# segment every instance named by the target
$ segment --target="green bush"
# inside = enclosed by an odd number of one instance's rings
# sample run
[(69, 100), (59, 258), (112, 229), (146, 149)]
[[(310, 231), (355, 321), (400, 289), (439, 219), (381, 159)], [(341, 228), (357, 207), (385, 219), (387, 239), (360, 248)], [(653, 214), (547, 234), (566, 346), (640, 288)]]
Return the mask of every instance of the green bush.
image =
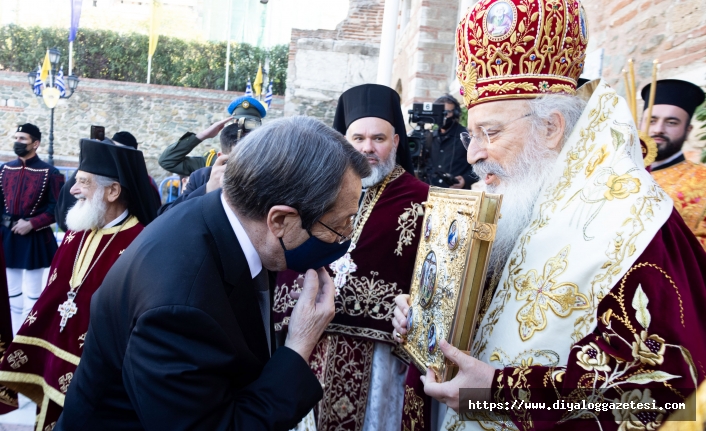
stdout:
[[(148, 36), (134, 33), (124, 34), (108, 30), (80, 29), (74, 44), (74, 74), (81, 77), (134, 82), (146, 82), (147, 68)], [(156, 84), (213, 89), (223, 89), (225, 82), (225, 60), (227, 48), (225, 42), (196, 42), (161, 36), (152, 63), (152, 73), (151, 82)], [(34, 71), (43, 60), (47, 48), (58, 47), (62, 52), (62, 63), (66, 73), (68, 61), (68, 29), (30, 27), (26, 28), (14, 25), (0, 26), (0, 70), (23, 72)], [(248, 77), (254, 81), (260, 61), (264, 66), (266, 55), (270, 58), (270, 78), (273, 82), (273, 94), (284, 95), (288, 57), (288, 45), (279, 45), (268, 50), (245, 44), (232, 44), (228, 91), (244, 91)]]

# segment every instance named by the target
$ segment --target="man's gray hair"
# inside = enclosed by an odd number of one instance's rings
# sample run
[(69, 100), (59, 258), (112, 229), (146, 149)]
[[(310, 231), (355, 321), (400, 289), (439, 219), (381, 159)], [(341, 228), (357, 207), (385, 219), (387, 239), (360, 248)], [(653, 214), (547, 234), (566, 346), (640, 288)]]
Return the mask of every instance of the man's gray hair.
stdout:
[(366, 158), (352, 147), (342, 135), (319, 120), (306, 117), (290, 117), (272, 121), (256, 129), (239, 142), (230, 155), (223, 179), (223, 190), (231, 204), (244, 216), (257, 220), (264, 219), (274, 205), (288, 205), (298, 210), (304, 229), (310, 229), (316, 221), (333, 208), (343, 184), (343, 176), (348, 169), (352, 169), (359, 178), (370, 176), (371, 170)]
[(562, 142), (562, 146), (568, 139), (579, 120), (586, 106), (586, 102), (582, 99), (576, 96), (556, 95), (547, 95), (535, 99), (529, 100), (530, 111), (532, 115), (530, 119), (533, 136), (541, 136), (553, 112), (558, 112), (563, 115), (566, 125)]

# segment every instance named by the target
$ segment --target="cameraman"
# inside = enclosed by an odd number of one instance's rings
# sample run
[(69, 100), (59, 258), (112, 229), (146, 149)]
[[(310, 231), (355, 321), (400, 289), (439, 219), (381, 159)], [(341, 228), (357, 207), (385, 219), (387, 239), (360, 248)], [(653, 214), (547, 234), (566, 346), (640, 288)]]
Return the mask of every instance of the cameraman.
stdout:
[(459, 102), (449, 94), (436, 99), (435, 104), (444, 104), (446, 117), (443, 125), (434, 133), (428, 174), (431, 186), (456, 189), (470, 189), (471, 185), (480, 179), (473, 171), (472, 166), (467, 163), (466, 156), (466, 151), (460, 138), (460, 134), (467, 131), (459, 122), (461, 111)]

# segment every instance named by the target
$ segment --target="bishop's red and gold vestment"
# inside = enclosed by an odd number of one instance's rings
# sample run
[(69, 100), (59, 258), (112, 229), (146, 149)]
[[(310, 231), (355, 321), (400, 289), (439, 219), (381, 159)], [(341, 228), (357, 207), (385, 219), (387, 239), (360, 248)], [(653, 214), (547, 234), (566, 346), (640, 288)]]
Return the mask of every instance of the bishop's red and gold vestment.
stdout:
[[(427, 199), (429, 187), (398, 166), (390, 174), (388, 181), (366, 189), (356, 221), (356, 229), (362, 227), (357, 240), (349, 253), (329, 268), (337, 288), (336, 315), (313, 352), (310, 365), (324, 387), (324, 396), (316, 411), (316, 429), (361, 430), (366, 422), (373, 429), (389, 429), (381, 422), (390, 418), (377, 419), (377, 413), (370, 413), (366, 419), (366, 405), (383, 411), (381, 415), (396, 417), (399, 424), (405, 367), (401, 361), (395, 370), (395, 360), (390, 354), (393, 343), (391, 322), (395, 306), (394, 299), (397, 295), (409, 292), (423, 215), (422, 203)], [(274, 299), (274, 319), (276, 331), (285, 332), (294, 303), (289, 292), (300, 290), (299, 274), (288, 271), (279, 274)], [(399, 393), (397, 402), (385, 394)], [(388, 387), (396, 382), (400, 390)], [(391, 360), (382, 365), (386, 354)]]
[[(702, 317), (706, 304), (706, 253), (678, 214), (670, 198), (643, 167), (640, 142), (626, 102), (610, 87), (601, 82), (590, 96), (586, 108), (554, 164), (552, 175), (540, 192), (529, 223), (518, 238), (498, 282), (487, 287), (490, 294), (481, 307), (481, 318), (469, 353), (496, 368), (489, 401), (507, 403), (510, 409), (499, 415), (475, 410), (472, 421), (449, 410), (441, 430), (574, 428), (591, 429), (657, 429), (672, 411), (660, 411), (645, 405), (685, 402), (706, 377), (706, 323)], [(418, 379), (408, 379), (405, 396), (403, 429), (430, 429), (429, 402)], [(566, 403), (609, 403), (600, 409), (551, 409), (511, 408), (519, 403), (546, 403), (552, 406), (556, 400)], [(631, 401), (643, 407), (624, 408)]]
[[(13, 390), (25, 395), (37, 404), (39, 412), (37, 429), (42, 430), (56, 422), (62, 410), (65, 396), (81, 357), (83, 345), (88, 328), (90, 304), (93, 293), (97, 290), (111, 267), (144, 227), (134, 216), (129, 216), (122, 224), (104, 229), (80, 232), (68, 231), (53, 260), (45, 289), (0, 361), (0, 383)], [(76, 295), (73, 301), (68, 301), (69, 291)], [(69, 313), (59, 312), (65, 308)]]
[(652, 174), (656, 181), (674, 201), (674, 206), (705, 249), (706, 249), (706, 166), (687, 161), (682, 156), (678, 162), (663, 168), (659, 167), (652, 170)]

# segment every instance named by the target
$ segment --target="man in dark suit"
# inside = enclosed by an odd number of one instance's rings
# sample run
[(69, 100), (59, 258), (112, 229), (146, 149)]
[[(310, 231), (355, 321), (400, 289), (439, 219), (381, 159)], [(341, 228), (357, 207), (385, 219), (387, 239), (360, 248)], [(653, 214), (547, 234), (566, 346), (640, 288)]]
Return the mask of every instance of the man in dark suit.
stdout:
[[(324, 267), (348, 252), (362, 179), (371, 173), (367, 161), (339, 134), (316, 119), (293, 117), (272, 122), (253, 132), (235, 148), (223, 178), (224, 189), (184, 203), (153, 222), (122, 254), (91, 301), (91, 319), (82, 358), (67, 394), (63, 413), (54, 430), (287, 430), (295, 426), (322, 397), (322, 388), (306, 363), (315, 345), (334, 314), (334, 286)], [(269, 312), (273, 303), (270, 272), (289, 268), (306, 273), (290, 322), (286, 340), (277, 347)]]

